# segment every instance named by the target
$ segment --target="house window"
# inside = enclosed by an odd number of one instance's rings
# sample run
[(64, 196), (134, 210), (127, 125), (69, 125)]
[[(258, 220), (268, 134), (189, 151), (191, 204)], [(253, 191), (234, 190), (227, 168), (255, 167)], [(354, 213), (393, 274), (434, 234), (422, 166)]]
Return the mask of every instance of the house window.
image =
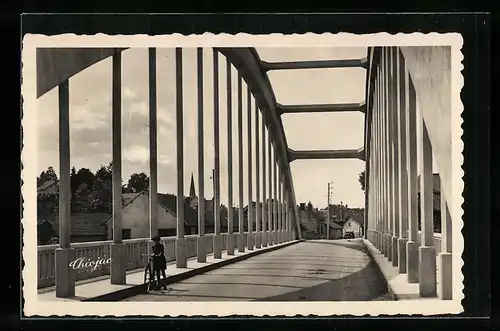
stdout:
[(131, 239), (131, 229), (122, 229), (122, 238), (123, 240), (130, 239)]
[(158, 235), (161, 237), (169, 237), (176, 236), (176, 229), (166, 229), (162, 228), (164, 229), (158, 229)]

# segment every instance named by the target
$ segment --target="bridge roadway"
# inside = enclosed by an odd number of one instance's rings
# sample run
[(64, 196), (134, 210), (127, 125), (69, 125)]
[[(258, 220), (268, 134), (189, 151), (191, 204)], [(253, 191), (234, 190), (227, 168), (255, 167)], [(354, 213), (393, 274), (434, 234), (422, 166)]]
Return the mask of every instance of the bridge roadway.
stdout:
[(392, 300), (379, 274), (375, 263), (371, 261), (361, 239), (352, 240), (310, 240), (264, 254), (200, 275), (169, 285), (167, 290), (155, 291), (126, 299), (123, 301), (315, 301), (385, 301)]

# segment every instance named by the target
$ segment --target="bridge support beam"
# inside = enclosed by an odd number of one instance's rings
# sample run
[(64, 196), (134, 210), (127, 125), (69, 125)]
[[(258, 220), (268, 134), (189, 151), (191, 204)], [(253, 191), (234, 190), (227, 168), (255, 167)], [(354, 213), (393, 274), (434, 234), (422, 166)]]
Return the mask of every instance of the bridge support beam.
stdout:
[(262, 210), (262, 205), (260, 197), (261, 192), (260, 183), (260, 138), (259, 140), (260, 132), (260, 128), (259, 119), (260, 113), (259, 109), (256, 104), (255, 109), (255, 142), (256, 172), (255, 170), (256, 196), (255, 221), (256, 225), (255, 242), (255, 248), (260, 249), (262, 246), (262, 233), (261, 229), (262, 219), (262, 215), (261, 208)]
[(398, 138), (399, 148), (398, 163), (400, 171), (397, 182), (399, 186), (400, 198), (400, 203), (399, 236), (397, 243), (398, 255), (398, 272), (402, 274), (406, 273), (407, 264), (406, 249), (406, 244), (408, 241), (408, 200), (409, 195), (408, 188), (407, 153), (406, 125), (408, 98), (406, 91), (408, 86), (408, 73), (405, 66), (404, 60), (401, 53), (397, 50), (396, 74), (397, 76), (397, 97), (396, 104), (398, 117), (397, 121), (398, 129)]
[(339, 112), (360, 112), (365, 113), (366, 109), (366, 105), (364, 101), (359, 103), (332, 104), (319, 104), (297, 105), (285, 105), (277, 104), (277, 110), (280, 115), (286, 114), (309, 113)]
[(407, 104), (406, 119), (406, 155), (408, 174), (407, 184), (408, 188), (408, 241), (406, 244), (406, 265), (407, 281), (410, 283), (419, 283), (419, 278), (418, 268), (419, 263), (418, 246), (418, 218), (417, 195), (417, 130), (417, 113), (416, 96), (415, 91), (410, 79), (409, 72), (405, 69), (405, 99)]
[(197, 88), (198, 110), (198, 173), (198, 227), (197, 250), (197, 261), (201, 263), (206, 262), (205, 224), (204, 181), (204, 115), (203, 92), (203, 48), (197, 48)]
[[(156, 57), (156, 48), (148, 48), (149, 58), (149, 136), (149, 161), (150, 165), (149, 188), (149, 213), (150, 239), (158, 235), (158, 169), (157, 134), (158, 130), (157, 121), (157, 98)], [(149, 248), (151, 251), (151, 246)]]
[(441, 230), (442, 234), (441, 249), (438, 259), (440, 274), (439, 283), (440, 289), (439, 293), (442, 300), (451, 300), (453, 296), (453, 290), (452, 273), (453, 269), (452, 252), (452, 227), (451, 218), (444, 194), (443, 187), (441, 183)]
[(399, 179), (401, 170), (400, 167), (399, 156), (400, 152), (399, 129), (399, 122), (398, 105), (399, 101), (398, 96), (398, 79), (397, 64), (398, 60), (396, 47), (390, 47), (389, 50), (390, 57), (389, 58), (389, 101), (390, 123), (390, 143), (392, 147), (391, 168), (391, 177), (390, 181), (392, 186), (393, 215), (392, 220), (392, 236), (391, 240), (392, 254), (391, 252), (393, 267), (398, 267), (398, 240), (400, 233), (401, 201)]
[(220, 207), (221, 203), (220, 192), (220, 150), (219, 127), (220, 122), (219, 111), (219, 54), (217, 50), (213, 50), (213, 72), (214, 116), (214, 172), (213, 176), (214, 188), (214, 226), (213, 247), (214, 259), (222, 259), (222, 238), (220, 234), (221, 228), (221, 218)]
[(266, 161), (266, 146), (269, 146), (266, 142), (266, 126), (264, 118), (264, 114), (262, 114), (261, 132), (262, 142), (262, 202), (262, 247), (268, 247), (268, 214), (267, 209), (269, 208), (266, 197), (266, 187), (267, 175), (268, 169)]
[(238, 91), (238, 153), (238, 180), (239, 184), (238, 187), (239, 191), (238, 216), (239, 225), (238, 246), (238, 252), (245, 252), (245, 248), (244, 221), (244, 217), (243, 206), (244, 202), (243, 197), (243, 125), (242, 118), (243, 114), (242, 95), (242, 76), (238, 70), (238, 79), (237, 83)]
[[(227, 248), (226, 252), (228, 256), (234, 255), (236, 240), (233, 232), (234, 226), (233, 190), (233, 139), (227, 139), (227, 153), (228, 161), (227, 159), (228, 175), (228, 208), (227, 225), (228, 229)], [(226, 57), (226, 75), (227, 97), (227, 137), (233, 137), (232, 124), (233, 109), (232, 104), (232, 66), (229, 60)]]
[(126, 280), (125, 248), (122, 241), (122, 173), (121, 130), (121, 53), (118, 52), (113, 55), (112, 64), (112, 73), (113, 77), (112, 86), (112, 152), (113, 170), (112, 183), (113, 191), (112, 195), (113, 207), (113, 244), (110, 251), (111, 259), (111, 283), (119, 285), (125, 284)]
[(249, 86), (247, 86), (247, 148), (248, 146), (247, 153), (247, 159), (248, 187), (248, 198), (247, 221), (248, 232), (247, 235), (247, 249), (250, 251), (254, 249), (254, 235), (253, 231), (254, 215), (254, 210), (252, 204), (252, 182), (253, 178), (252, 175), (253, 171), (252, 154), (252, 127), (251, 123), (252, 117), (252, 111), (251, 107), (252, 97), (251, 91)]
[(355, 59), (327, 60), (305, 61), (281, 62), (269, 62), (261, 60), (261, 66), (265, 71), (274, 70), (283, 70), (306, 69), (316, 69), (339, 68), (367, 68), (367, 58), (362, 59)]
[(364, 160), (364, 148), (359, 148), (361, 149), (353, 150), (313, 150), (297, 151), (290, 149), (288, 150), (290, 162), (301, 159), (305, 159), (309, 160), (316, 159), (359, 159)]
[(268, 148), (268, 163), (267, 163), (269, 178), (268, 182), (269, 184), (269, 196), (267, 205), (268, 217), (267, 215), (268, 223), (268, 242), (269, 246), (274, 245), (274, 239), (273, 234), (274, 226), (273, 228), (274, 220), (274, 211), (273, 180), (273, 159), (272, 155), (273, 151), (272, 138), (269, 126), (268, 129), (268, 138), (267, 142)]
[(421, 297), (435, 297), (437, 294), (437, 286), (436, 282), (437, 278), (436, 269), (436, 252), (434, 244), (433, 203), (433, 183), (432, 160), (432, 148), (426, 125), (421, 115), (420, 118), (420, 129), (419, 134), (421, 142), (419, 150), (421, 175), (420, 173), (420, 199), (421, 221), (422, 234), (419, 251), (419, 292)]
[[(183, 141), (184, 137), (183, 130), (183, 101), (182, 48), (176, 48), (176, 107), (176, 143), (177, 157), (176, 161), (177, 165), (177, 197), (184, 197), (184, 148)], [(184, 236), (185, 229), (184, 216), (184, 200), (177, 198), (177, 222), (176, 255), (176, 264), (177, 268), (187, 268), (186, 240)]]
[(59, 162), (60, 166), (59, 183), (59, 248), (56, 249), (55, 254), (56, 273), (55, 277), (56, 285), (56, 297), (63, 298), (73, 297), (75, 294), (75, 271), (70, 265), (75, 259), (75, 251), (71, 246), (70, 240), (71, 228), (71, 198), (70, 175), (71, 170), (70, 159), (70, 135), (69, 112), (69, 82), (67, 80), (58, 86), (59, 100)]
[(280, 243), (278, 235), (279, 235), (278, 230), (279, 205), (278, 186), (279, 177), (278, 156), (276, 150), (276, 146), (274, 146), (273, 151), (274, 151), (273, 155), (274, 155), (273, 161), (274, 175), (274, 205), (273, 203), (274, 209), (274, 222), (273, 227), (274, 231), (273, 235), (274, 239), (273, 240), (275, 244), (279, 244)]

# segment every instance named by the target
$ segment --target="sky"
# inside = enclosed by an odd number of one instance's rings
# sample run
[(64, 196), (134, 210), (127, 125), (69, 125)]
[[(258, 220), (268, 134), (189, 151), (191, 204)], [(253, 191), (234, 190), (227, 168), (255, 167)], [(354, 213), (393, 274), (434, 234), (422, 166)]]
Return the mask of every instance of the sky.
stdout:
[[(102, 164), (108, 164), (111, 160), (111, 57), (84, 70), (70, 79), (70, 120), (71, 164), (77, 168), (86, 167), (95, 172)], [(135, 48), (122, 52), (122, 126), (123, 180), (125, 184), (132, 173), (143, 172), (149, 175), (149, 144), (148, 49)], [(355, 103), (364, 101), (366, 69), (360, 68), (293, 70), (273, 71), (268, 73), (278, 102), (282, 104)], [(327, 204), (327, 182), (335, 182), (331, 203), (343, 203), (353, 207), (364, 207), (364, 194), (358, 181), (359, 173), (364, 170), (364, 162), (360, 160), (299, 160), (291, 162), (291, 167), (297, 203), (310, 202), (321, 209)], [(357, 149), (363, 146), (364, 113), (347, 113), (287, 114), (281, 116), (289, 148), (297, 150), (320, 149)], [(158, 187), (160, 193), (176, 193), (175, 69), (175, 54), (172, 48), (157, 48), (158, 139)], [(198, 135), (197, 118), (196, 49), (183, 49), (184, 125), (184, 174), (185, 194), (188, 194), (191, 175), (193, 173), (198, 194), (197, 175), (197, 139)], [(38, 124), (38, 173), (53, 165), (57, 174), (59, 170), (58, 153), (58, 100), (57, 89), (53, 89), (38, 99)], [(204, 49), (204, 99), (205, 197), (212, 198), (213, 192), (211, 176), (214, 165), (213, 134), (213, 82), (212, 49)], [(258, 48), (259, 56), (265, 61), (286, 61), (332, 59), (358, 59), (366, 56), (367, 48)], [(226, 205), (228, 200), (227, 151), (226, 60), (219, 54), (220, 106), (221, 202)], [(244, 192), (244, 206), (248, 203), (247, 141), (246, 84), (243, 82)], [(237, 124), (237, 113), (233, 112), (233, 202), (238, 207)], [(233, 110), (237, 108), (236, 91), (237, 71), (232, 67)], [(252, 98), (252, 139), (255, 139), (255, 103)], [(255, 165), (255, 148), (253, 144), (252, 158)], [(255, 200), (255, 185), (252, 196)]]

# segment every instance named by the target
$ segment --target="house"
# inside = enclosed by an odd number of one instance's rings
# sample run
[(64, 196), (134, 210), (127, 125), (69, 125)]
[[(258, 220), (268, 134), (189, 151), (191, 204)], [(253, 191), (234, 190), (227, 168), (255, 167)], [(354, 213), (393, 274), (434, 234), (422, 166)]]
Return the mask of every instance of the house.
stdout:
[(347, 205), (343, 205), (342, 202), (339, 206), (339, 204), (332, 204), (329, 206), (330, 210), (326, 207), (323, 209), (321, 211), (325, 219), (329, 219), (327, 218), (330, 217), (330, 220), (335, 223), (342, 223), (342, 221), (346, 216), (350, 215), (350, 210)]
[(52, 243), (57, 236), (58, 235), (52, 222), (48, 220), (38, 220), (37, 225), (37, 239), (38, 245), (47, 245)]
[(37, 195), (48, 194), (57, 194), (59, 189), (59, 182), (57, 181), (52, 180), (48, 180), (38, 187), (37, 188)]
[(353, 232), (355, 237), (357, 238), (359, 237), (363, 237), (363, 228), (364, 220), (363, 216), (358, 214), (359, 215), (355, 215), (347, 217), (343, 224), (343, 229), (344, 233), (351, 232)]
[[(143, 191), (139, 193), (129, 193), (123, 194), (122, 217), (122, 239), (150, 238), (149, 214), (149, 195), (147, 191)], [(157, 223), (158, 231), (158, 235), (163, 237), (170, 236), (176, 236), (177, 226), (177, 196), (170, 194), (160, 194), (159, 192), (158, 197), (157, 214), (158, 218)], [(197, 225), (197, 212), (184, 201), (185, 234), (187, 235), (196, 233)], [(102, 220), (101, 225), (105, 225), (107, 229), (108, 240), (112, 240), (112, 215), (108, 215)]]
[[(100, 223), (109, 215), (105, 213), (79, 213), (71, 215), (71, 230), (70, 239), (72, 243), (81, 242), (89, 242), (106, 240), (106, 226)], [(38, 233), (37, 235), (39, 244), (41, 245), (53, 243), (58, 243), (59, 225), (59, 216), (57, 212), (50, 215), (48, 215), (38, 221)], [(50, 233), (52, 237), (47, 239)]]
[(331, 222), (330, 224), (329, 239), (341, 239), (343, 236), (343, 227), (340, 225), (334, 222)]
[(302, 232), (302, 236), (307, 239), (316, 239), (320, 238), (322, 234), (324, 234), (322, 229), (324, 222), (324, 218), (321, 212), (314, 208), (310, 202), (306, 207), (306, 203), (301, 203), (298, 209), (298, 211), (301, 227)]

